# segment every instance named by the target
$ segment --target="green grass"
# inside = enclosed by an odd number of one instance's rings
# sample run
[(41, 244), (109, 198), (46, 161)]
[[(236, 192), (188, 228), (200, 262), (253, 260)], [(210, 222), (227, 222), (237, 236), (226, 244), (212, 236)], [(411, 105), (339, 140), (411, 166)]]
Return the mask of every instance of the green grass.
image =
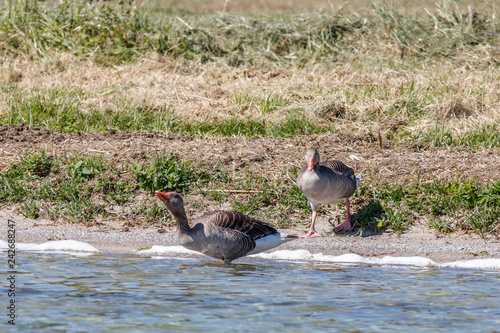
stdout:
[[(288, 111), (283, 119), (273, 122), (250, 118), (237, 117), (197, 120), (182, 119), (170, 107), (145, 104), (135, 104), (128, 101), (121, 101), (113, 108), (99, 109), (91, 105), (83, 104), (81, 100), (89, 97), (79, 90), (71, 89), (52, 89), (46, 92), (31, 93), (14, 87), (10, 97), (8, 113), (0, 114), (0, 125), (26, 123), (29, 128), (42, 127), (61, 132), (96, 132), (113, 130), (118, 131), (166, 131), (184, 135), (266, 137), (293, 137), (299, 135), (334, 133), (341, 131), (333, 122), (320, 123), (308, 117), (303, 109), (293, 109)], [(438, 119), (433, 129), (409, 132), (404, 128), (388, 135), (387, 139), (391, 139), (397, 144), (408, 142), (420, 142), (425, 146), (443, 147), (456, 146), (464, 146), (476, 149), (495, 149), (500, 147), (500, 128), (494, 124), (476, 128), (461, 134), (457, 134), (445, 128), (443, 123)], [(427, 116), (426, 111), (434, 101), (425, 97), (415, 101), (414, 95), (422, 95), (413, 88), (401, 88), (401, 97), (398, 102), (381, 114), (373, 114), (372, 119), (391, 117), (407, 114), (407, 118), (419, 119)], [(278, 107), (267, 104), (265, 114)], [(246, 95), (235, 95), (236, 99), (247, 99)], [(239, 104), (251, 103), (247, 101)]]
[[(294, 110), (289, 112), (287, 117), (283, 121), (268, 123), (258, 120), (233, 117), (226, 119), (207, 119), (200, 121), (185, 120), (175, 115), (169, 107), (161, 106), (157, 107), (146, 104), (135, 105), (128, 103), (122, 103), (115, 108), (100, 110), (95, 107), (81, 104), (80, 100), (85, 97), (81, 91), (68, 89), (52, 89), (46, 93), (37, 93), (32, 96), (27, 96), (27, 92), (16, 89), (11, 97), (9, 110), (6, 114), (0, 115), (0, 125), (27, 123), (29, 128), (40, 127), (45, 127), (55, 131), (68, 132), (97, 132), (109, 130), (124, 131), (167, 131), (175, 133), (193, 135), (234, 136), (243, 136), (250, 137), (257, 136), (290, 137), (302, 134), (317, 134), (330, 132), (335, 130), (333, 126), (323, 126), (317, 125), (307, 118), (302, 110)], [(267, 103), (266, 110), (277, 107)]]
[(264, 221), (271, 219), (275, 221), (276, 225), (283, 228), (293, 225), (298, 216), (302, 217), (304, 221), (309, 221), (307, 215), (310, 214), (311, 210), (307, 200), (300, 190), (288, 178), (285, 174), (277, 179), (268, 179), (249, 171), (245, 176), (236, 183), (233, 184), (233, 189), (241, 191), (249, 191), (244, 195), (229, 198), (232, 210), (239, 211), (243, 213), (248, 214)]
[(116, 110), (106, 109), (100, 110), (88, 105), (83, 105), (80, 100), (86, 97), (81, 91), (70, 89), (52, 89), (45, 93), (37, 93), (32, 96), (25, 96), (27, 92), (16, 90), (12, 95), (8, 112), (0, 116), (0, 124), (11, 124), (26, 123), (30, 128), (42, 126), (56, 131), (67, 132), (94, 132), (110, 130), (137, 130), (150, 131), (155, 130), (159, 131), (172, 127), (176, 128), (174, 117), (168, 107), (154, 107), (146, 104), (140, 105), (134, 105), (123, 107), (118, 105)]
[(280, 108), (289, 104), (289, 101), (285, 98), (281, 92), (272, 92), (271, 90), (271, 92), (264, 94), (264, 96), (260, 102), (260, 107), (258, 107), (258, 108), (263, 115), (270, 113)]
[(93, 158), (87, 159), (75, 157), (71, 158), (63, 156), (57, 159), (45, 153), (32, 155), (26, 154), (22, 161), (11, 166), (9, 170), (0, 176), (0, 200), (10, 204), (17, 203), (22, 203), (21, 209), (27, 217), (34, 217), (39, 214), (43, 202), (49, 203), (47, 214), (52, 217), (62, 217), (69, 220), (85, 221), (91, 219), (96, 215), (105, 214), (104, 206), (92, 200), (94, 188), (87, 182), (103, 170), (101, 165), (104, 161), (100, 158)]
[[(272, 221), (277, 227), (288, 227), (297, 224), (309, 224), (311, 210), (307, 200), (287, 175), (269, 179), (249, 171), (243, 174), (228, 172), (222, 164), (208, 169), (201, 166), (194, 167), (191, 161), (182, 161), (176, 155), (160, 152), (152, 163), (135, 164), (131, 161), (119, 166), (101, 157), (90, 157), (61, 155), (55, 156), (43, 152), (26, 155), (0, 175), (0, 203), (15, 205), (26, 217), (37, 218), (43, 215), (52, 219), (61, 219), (71, 222), (90, 222), (104, 218), (114, 218), (151, 223), (165, 222), (169, 213), (153, 196), (153, 190), (174, 190), (184, 193), (200, 193), (205, 200), (222, 203), (229, 202), (232, 209), (266, 221)], [(426, 222), (429, 227), (445, 233), (460, 230), (469, 231), (482, 235), (498, 233), (500, 222), (500, 179), (493, 179), (485, 183), (472, 180), (429, 181), (424, 183), (416, 179), (409, 183), (399, 183), (362, 184), (351, 200), (356, 224), (360, 230), (379, 231), (389, 229), (403, 233), (417, 220)], [(205, 204), (199, 203), (199, 208), (203, 210)]]
[(372, 196), (374, 200), (360, 210), (359, 214), (364, 226), (374, 229), (376, 221), (376, 227), (390, 228), (399, 232), (404, 231), (417, 217), (425, 220), (430, 227), (442, 232), (449, 232), (457, 230), (472, 231), (482, 235), (490, 233), (496, 230), (500, 224), (500, 179), (494, 179), (484, 184), (472, 179), (468, 180), (434, 181), (422, 183), (416, 180), (408, 184), (380, 184), (376, 186), (361, 185), (361, 196)]
[(157, 208), (152, 211), (150, 207), (140, 209), (135, 207), (134, 199), (139, 192), (139, 188), (147, 189), (150, 194), (156, 189), (161, 190), (166, 189), (184, 191), (209, 175), (203, 171), (194, 172), (190, 162), (180, 161), (175, 155), (167, 154), (159, 154), (153, 166), (142, 164), (131, 164), (121, 168), (114, 166), (111, 162), (99, 157), (65, 156), (67, 155), (53, 156), (42, 153), (32, 155), (26, 154), (20, 162), (14, 164), (5, 172), (0, 175), (0, 201), (9, 204), (20, 204), (20, 211), (27, 217), (37, 218), (43, 209), (49, 218), (56, 219), (63, 219), (70, 222), (89, 222), (99, 218), (106, 218), (113, 217), (110, 208), (116, 205), (128, 207), (133, 217), (134, 210), (145, 216), (149, 222), (161, 213), (165, 216), (166, 210)]
[(132, 165), (132, 171), (134, 175), (139, 183), (141, 188), (148, 190), (152, 195), (157, 190), (163, 190), (176, 191), (182, 193), (195, 184), (200, 184), (207, 181), (211, 178), (206, 171), (194, 167), (190, 161), (185, 162), (180, 160), (176, 154), (158, 154), (152, 164), (145, 163)]
[(108, 2), (101, 5), (93, 4), (87, 5), (86, 1), (66, 1), (59, 5), (50, 6), (43, 3), (23, 1), (15, 2), (16, 6), (5, 6), (6, 0), (0, 13), (0, 40), (2, 52), (15, 55), (28, 55), (36, 57), (42, 57), (46, 51), (69, 52), (82, 57), (91, 58), (98, 62), (110, 64), (135, 59), (143, 53), (153, 49), (162, 52), (168, 51), (173, 54), (180, 52), (182, 48), (187, 48), (188, 44), (181, 39), (169, 38), (169, 32), (172, 27), (171, 23), (160, 20), (153, 22), (149, 19), (150, 15), (127, 10), (121, 10), (119, 3)]
[[(228, 200), (229, 194), (224, 192), (230, 183), (234, 190), (250, 190), (250, 196), (243, 195), (235, 199), (231, 197), (230, 201), (233, 209), (268, 220), (269, 216), (263, 215), (265, 211), (270, 212), (272, 218), (276, 217), (280, 226), (290, 225), (289, 217), (298, 209), (310, 210), (303, 194), (288, 181), (273, 181), (248, 173), (242, 182), (234, 182), (235, 175), (230, 174), (222, 164), (212, 168), (194, 167), (191, 161), (182, 161), (175, 155), (167, 153), (158, 154), (152, 163), (137, 164), (130, 162), (123, 167), (118, 167), (101, 157), (61, 156), (51, 156), (43, 152), (38, 154), (25, 154), (22, 160), (14, 164), (5, 172), (0, 175), (0, 202), (12, 205), (18, 204), (20, 212), (28, 217), (37, 218), (44, 212), (50, 219), (61, 219), (71, 222), (90, 222), (100, 218), (114, 218), (117, 213), (112, 213), (111, 207), (121, 206), (121, 217), (126, 219), (131, 218), (152, 222), (164, 219), (167, 213), (163, 206), (155, 201), (153, 194), (154, 190), (174, 190), (182, 193), (199, 192), (209, 199), (221, 202)], [(136, 203), (134, 198), (142, 193), (148, 193), (146, 204)], [(207, 186), (210, 190), (202, 191), (202, 186)]]
[(432, 145), (436, 147), (465, 146), (475, 149), (487, 148), (485, 149), (492, 149), (500, 147), (500, 128), (495, 124), (489, 125), (468, 131), (461, 135), (455, 134), (448, 130), (446, 130), (437, 122), (434, 130), (431, 130), (424, 133), (415, 133), (411, 134), (413, 140), (418, 141)]
[(299, 135), (323, 134), (336, 131), (335, 126), (323, 126), (316, 124), (305, 116), (302, 110), (295, 110), (288, 113), (287, 117), (282, 122), (268, 122), (250, 119), (244, 120), (237, 118), (230, 118), (227, 120), (212, 120), (183, 122), (170, 128), (171, 131), (183, 134), (221, 136), (237, 136), (252, 137), (256, 136), (269, 137), (293, 137)]

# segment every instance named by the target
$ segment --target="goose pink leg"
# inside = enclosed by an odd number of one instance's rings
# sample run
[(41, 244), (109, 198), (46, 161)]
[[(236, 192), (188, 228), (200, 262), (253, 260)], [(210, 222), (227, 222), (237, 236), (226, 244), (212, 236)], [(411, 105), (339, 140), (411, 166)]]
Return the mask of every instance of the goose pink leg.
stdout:
[(299, 236), (299, 237), (303, 238), (307, 238), (322, 237), (319, 233), (315, 231), (314, 226), (316, 218), (317, 213), (315, 209), (313, 209), (311, 227), (310, 225), (310, 230), (306, 233)]
[(347, 213), (346, 221), (342, 224), (338, 226), (334, 229), (334, 232), (337, 233), (343, 230), (347, 231), (351, 229), (350, 203), (347, 199), (345, 203), (346, 207)]

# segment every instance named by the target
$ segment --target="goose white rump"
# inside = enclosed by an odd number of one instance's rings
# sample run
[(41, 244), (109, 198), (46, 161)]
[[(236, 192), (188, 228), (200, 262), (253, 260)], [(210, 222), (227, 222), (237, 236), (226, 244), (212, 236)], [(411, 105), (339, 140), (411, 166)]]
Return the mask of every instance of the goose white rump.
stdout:
[(260, 238), (255, 241), (255, 248), (251, 251), (246, 254), (248, 255), (257, 254), (271, 249), (276, 247), (284, 243), (292, 240), (296, 238), (296, 237), (281, 233), (277, 233), (273, 234)]

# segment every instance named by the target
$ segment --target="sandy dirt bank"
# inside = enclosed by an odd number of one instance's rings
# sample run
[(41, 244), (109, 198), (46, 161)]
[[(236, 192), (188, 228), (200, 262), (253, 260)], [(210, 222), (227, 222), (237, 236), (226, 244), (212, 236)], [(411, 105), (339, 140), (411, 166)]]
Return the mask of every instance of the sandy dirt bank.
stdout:
[[(449, 235), (443, 235), (437, 234), (425, 228), (413, 227), (411, 230), (401, 235), (389, 232), (363, 237), (355, 235), (340, 236), (334, 235), (312, 239), (301, 239), (283, 245), (276, 249), (305, 249), (313, 253), (320, 253), (332, 255), (338, 255), (353, 253), (367, 257), (400, 256), (420, 256), (428, 258), (436, 262), (440, 262), (484, 258), (500, 258), (500, 240), (491, 237), (481, 238), (477, 235), (456, 233)], [(88, 227), (76, 224), (57, 224), (43, 219), (33, 220), (25, 218), (11, 211), (3, 210), (0, 214), (0, 239), (7, 240), (7, 219), (15, 220), (16, 239), (17, 243), (41, 243), (53, 240), (75, 240), (89, 243), (105, 253), (131, 253), (135, 250), (150, 247), (154, 245), (177, 245), (177, 237), (174, 228), (165, 229), (154, 227), (124, 227), (121, 223), (112, 222), (97, 226)], [(281, 230), (290, 234), (300, 234), (303, 230), (297, 229)]]

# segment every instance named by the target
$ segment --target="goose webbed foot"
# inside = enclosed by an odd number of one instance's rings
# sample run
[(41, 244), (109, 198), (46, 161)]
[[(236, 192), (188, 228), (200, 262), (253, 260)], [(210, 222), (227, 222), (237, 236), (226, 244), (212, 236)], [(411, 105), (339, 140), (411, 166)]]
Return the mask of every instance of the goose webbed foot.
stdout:
[(321, 237), (323, 236), (314, 230), (311, 230), (306, 233), (299, 236), (301, 238), (310, 238)]
[(345, 222), (335, 228), (334, 231), (336, 233), (338, 233), (344, 230), (345, 231), (349, 231), (351, 228), (351, 224), (350, 219), (347, 219)]

